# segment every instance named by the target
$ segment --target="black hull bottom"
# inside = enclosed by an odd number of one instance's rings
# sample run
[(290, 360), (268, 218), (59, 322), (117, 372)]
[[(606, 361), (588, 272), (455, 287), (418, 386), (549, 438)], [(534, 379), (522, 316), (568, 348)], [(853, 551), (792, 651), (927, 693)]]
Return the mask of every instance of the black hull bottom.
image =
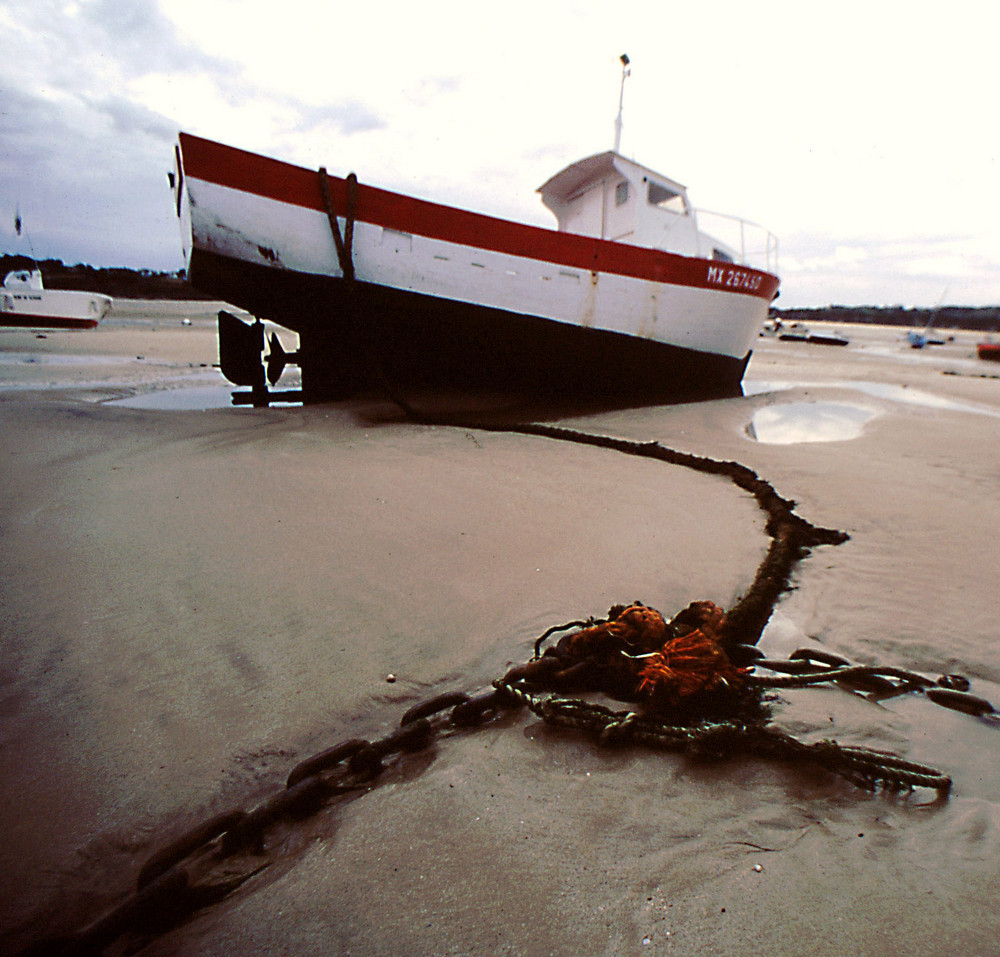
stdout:
[(737, 359), (688, 350), (652, 341), (366, 284), (261, 267), (209, 253), (194, 252), (188, 278), (195, 288), (299, 333), (303, 397), (309, 402), (334, 400), (390, 388), (443, 388), (474, 392), (507, 392), (518, 395), (609, 400), (639, 404), (659, 400), (686, 400), (741, 395), (741, 380), (750, 356)]
[(97, 319), (78, 319), (62, 317), (53, 317), (22, 315), (14, 313), (1, 313), (0, 318), (0, 327), (51, 329), (93, 329), (99, 324)]

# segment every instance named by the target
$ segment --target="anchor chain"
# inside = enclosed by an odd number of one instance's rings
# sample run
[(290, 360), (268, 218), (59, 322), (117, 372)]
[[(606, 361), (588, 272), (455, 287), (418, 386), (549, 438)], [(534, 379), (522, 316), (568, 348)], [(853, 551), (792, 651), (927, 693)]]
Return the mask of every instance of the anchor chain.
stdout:
[(457, 692), (437, 696), (408, 710), (395, 730), (376, 740), (350, 739), (299, 762), (289, 773), (284, 787), (249, 811), (237, 807), (218, 814), (190, 829), (154, 853), (140, 868), (134, 892), (104, 915), (73, 934), (47, 940), (25, 952), (68, 957), (98, 954), (126, 935), (138, 946), (189, 919), (194, 912), (224, 899), (271, 865), (266, 858), (268, 834), (281, 824), (302, 820), (332, 806), (338, 798), (353, 794), (360, 795), (374, 787), (378, 777), (404, 755), (429, 749), (442, 734), (462, 732), (485, 724), (506, 710), (522, 707), (518, 698), (504, 690), (492, 687), (475, 696)]
[[(930, 788), (946, 796), (952, 780), (941, 772), (886, 753), (823, 741), (808, 746), (767, 723), (766, 692), (830, 681), (878, 696), (921, 690), (931, 701), (984, 719), (996, 719), (991, 703), (968, 693), (968, 681), (953, 675), (934, 680), (898, 669), (858, 666), (813, 650), (798, 652), (785, 663), (766, 660), (755, 646), (779, 595), (788, 588), (793, 568), (814, 546), (846, 541), (847, 533), (814, 527), (794, 513), (794, 504), (747, 467), (674, 450), (653, 442), (638, 442), (547, 425), (468, 423), (425, 417), (394, 395), (411, 420), (525, 434), (584, 444), (658, 460), (726, 478), (753, 496), (765, 514), (771, 544), (749, 590), (724, 617), (715, 636), (730, 666), (749, 675), (745, 681), (718, 680), (700, 712), (681, 706), (674, 715), (647, 706), (618, 712), (596, 701), (564, 697), (569, 689), (621, 698), (637, 690), (620, 682), (652, 654), (622, 648), (627, 667), (609, 670), (590, 658), (561, 653), (560, 646), (542, 651), (542, 646), (555, 635), (599, 629), (611, 619), (590, 618), (552, 627), (534, 641), (534, 657), (510, 669), (489, 688), (476, 693), (448, 692), (409, 708), (394, 731), (374, 741), (351, 737), (302, 761), (289, 770), (285, 787), (252, 809), (233, 808), (213, 816), (157, 850), (140, 869), (134, 891), (110, 911), (77, 932), (33, 946), (30, 952), (75, 955), (100, 953), (125, 936), (131, 948), (182, 923), (200, 909), (223, 900), (269, 867), (279, 848), (268, 845), (268, 837), (279, 826), (331, 809), (336, 803), (363, 796), (387, 770), (415, 751), (427, 751), (442, 737), (480, 727), (515, 709), (525, 707), (547, 724), (579, 730), (606, 746), (643, 746), (717, 759), (736, 753), (817, 764), (868, 790)], [(331, 204), (326, 203), (342, 267), (350, 265), (350, 236), (345, 244)]]
[[(568, 697), (560, 690), (571, 656), (564, 641), (542, 652), (542, 646), (555, 635), (573, 636), (614, 621), (610, 616), (553, 626), (535, 641), (533, 658), (511, 667), (487, 689), (473, 695), (457, 691), (437, 695), (406, 710), (395, 729), (376, 740), (350, 738), (301, 761), (288, 772), (285, 787), (248, 811), (237, 807), (212, 816), (155, 852), (140, 868), (134, 892), (106, 914), (74, 934), (45, 942), (45, 953), (67, 955), (98, 954), (123, 937), (134, 947), (186, 921), (197, 911), (223, 900), (270, 866), (268, 836), (276, 827), (332, 809), (337, 800), (370, 792), (381, 775), (407, 754), (427, 751), (440, 739), (481, 727), (510, 711), (526, 708), (547, 725), (579, 731), (605, 747), (641, 746), (713, 761), (742, 754), (791, 763), (811, 763), (839, 775), (859, 788), (895, 792), (926, 787), (945, 797), (953, 784), (948, 774), (891, 753), (824, 740), (808, 745), (769, 723), (767, 708), (743, 707), (742, 715), (677, 722), (669, 713), (639, 706), (622, 711), (583, 697)], [(747, 684), (756, 694), (831, 681), (854, 689), (859, 679), (878, 678), (892, 685), (895, 693), (918, 692), (937, 703), (987, 719), (998, 715), (990, 702), (967, 693), (968, 680), (953, 674), (934, 680), (915, 672), (887, 666), (857, 666), (826, 652), (802, 648), (783, 662), (759, 658), (747, 670)], [(812, 670), (799, 674), (779, 674), (803, 666)]]

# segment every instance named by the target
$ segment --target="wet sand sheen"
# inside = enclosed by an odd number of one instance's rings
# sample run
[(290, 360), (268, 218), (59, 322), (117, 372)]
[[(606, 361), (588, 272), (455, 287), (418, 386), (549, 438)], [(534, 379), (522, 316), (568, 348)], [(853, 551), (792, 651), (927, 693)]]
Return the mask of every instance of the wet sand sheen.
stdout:
[[(151, 383), (149, 364), (74, 391), (2, 392), (7, 498), (3, 505), (4, 764), (4, 866), (21, 890), (4, 896), (2, 923), (9, 928), (59, 903), (84, 910), (131, 881), (142, 858), (168, 834), (236, 799), (248, 804), (272, 789), (297, 759), (348, 735), (381, 735), (410, 703), (441, 689), (475, 689), (530, 652), (531, 640), (552, 623), (604, 612), (611, 603), (641, 598), (669, 613), (700, 597), (729, 606), (747, 586), (767, 544), (754, 502), (723, 480), (544, 439), (388, 423), (368, 407), (166, 413), (110, 408), (92, 400)], [(767, 953), (891, 952), (892, 940), (907, 939), (909, 953), (937, 953), (942, 926), (971, 952), (987, 952), (999, 928), (987, 902), (998, 836), (996, 737), (985, 723), (910, 699), (879, 707), (837, 690), (797, 692), (782, 713), (792, 729), (885, 748), (945, 767), (956, 779), (956, 795), (938, 809), (858, 792), (825, 776), (742, 760), (709, 766), (640, 751), (605, 751), (521, 717), (439, 746), (433, 758), (316, 822), (312, 847), (262, 890), (245, 892), (156, 943), (148, 952), (665, 953), (741, 952), (748, 938)], [(765, 397), (595, 415), (572, 425), (745, 462), (798, 502), (808, 520), (850, 530), (852, 541), (809, 558), (765, 643), (816, 641), (854, 659), (972, 675), (979, 693), (1000, 700), (988, 562), (996, 516), (996, 421), (953, 411), (907, 408), (885, 401), (858, 440), (805, 446), (765, 446), (744, 435), (752, 411), (775, 400)], [(175, 329), (99, 328), (145, 353), (156, 335), (165, 374), (197, 366), (202, 328)], [(945, 379), (936, 368), (901, 371), (882, 356), (879, 368), (960, 400), (999, 405), (995, 382)], [(810, 350), (765, 344), (753, 361), (767, 377), (821, 382)], [(864, 352), (835, 361), (872, 378)], [(851, 917), (834, 938), (816, 935), (835, 915)]]

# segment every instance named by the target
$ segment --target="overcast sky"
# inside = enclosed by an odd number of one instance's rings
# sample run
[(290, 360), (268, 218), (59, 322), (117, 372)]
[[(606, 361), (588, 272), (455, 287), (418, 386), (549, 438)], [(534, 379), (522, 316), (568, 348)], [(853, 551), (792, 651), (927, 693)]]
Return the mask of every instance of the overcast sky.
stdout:
[(686, 184), (695, 205), (761, 222), (779, 236), (783, 306), (844, 304), (994, 304), (1000, 301), (1000, 184), (995, 18), (985, 0), (930, 5), (876, 0), (814, 4), (793, 0), (696, 3), (496, 0), (492, 3), (396, 0), (0, 0), (0, 213), (4, 252), (28, 251), (12, 227), (17, 207), (37, 258), (172, 271), (184, 265), (166, 177), (178, 129), (308, 166), (358, 174), (361, 181), (540, 225), (555, 224), (534, 190), (570, 161), (612, 147), (623, 51), (633, 60), (625, 95), (623, 153)]

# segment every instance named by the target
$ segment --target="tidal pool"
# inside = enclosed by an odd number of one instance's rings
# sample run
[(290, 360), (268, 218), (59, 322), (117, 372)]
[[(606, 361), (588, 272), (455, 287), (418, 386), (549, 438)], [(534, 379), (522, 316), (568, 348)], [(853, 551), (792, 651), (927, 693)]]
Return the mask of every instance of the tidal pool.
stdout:
[(231, 397), (234, 387), (227, 384), (201, 387), (184, 387), (141, 393), (121, 399), (114, 400), (108, 404), (131, 408), (180, 411), (190, 411), (232, 407)]
[[(111, 400), (108, 404), (138, 409), (165, 411), (195, 411), (226, 408), (233, 408), (232, 395), (238, 389), (230, 383), (216, 386), (196, 387), (187, 386), (141, 393), (121, 399)], [(301, 405), (300, 401), (282, 401), (279, 392), (271, 400), (271, 406), (292, 406)]]
[(855, 438), (861, 434), (866, 423), (876, 415), (875, 411), (854, 405), (820, 402), (795, 402), (763, 407), (755, 412), (747, 428), (748, 435), (757, 441), (769, 444), (791, 444), (809, 442), (841, 441)]

